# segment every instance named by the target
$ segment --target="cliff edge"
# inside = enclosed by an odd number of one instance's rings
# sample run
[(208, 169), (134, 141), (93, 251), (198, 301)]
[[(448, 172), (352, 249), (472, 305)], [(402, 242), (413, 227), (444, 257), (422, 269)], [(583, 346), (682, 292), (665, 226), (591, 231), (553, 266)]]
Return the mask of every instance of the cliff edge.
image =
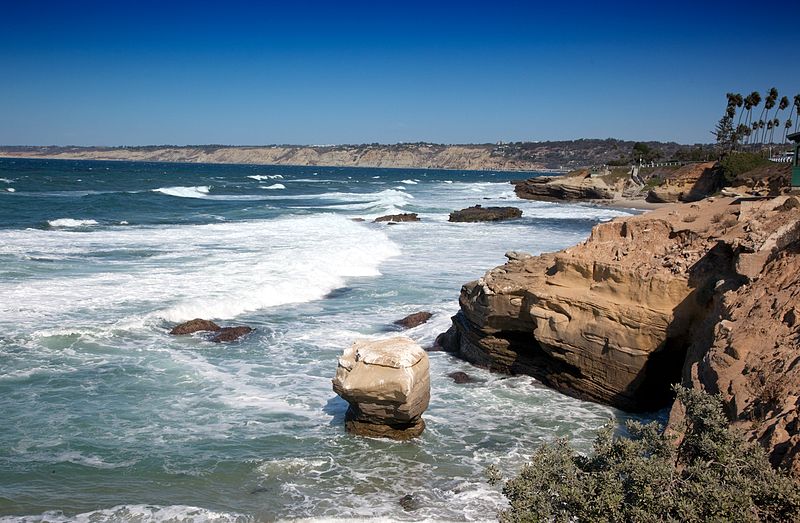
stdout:
[(729, 198), (711, 198), (691, 204), (671, 205), (649, 213), (597, 225), (585, 242), (559, 252), (534, 256), (508, 252), (509, 261), (462, 287), (459, 312), (453, 319), (453, 326), (439, 338), (443, 347), (478, 365), (504, 372), (528, 374), (565, 393), (631, 410), (644, 410), (667, 406), (672, 402), (671, 384), (681, 382), (723, 394), (731, 419), (749, 429), (749, 434), (770, 449), (773, 462), (800, 473), (800, 421), (797, 416), (800, 397), (800, 204), (796, 197), (784, 196), (768, 200), (742, 201)]

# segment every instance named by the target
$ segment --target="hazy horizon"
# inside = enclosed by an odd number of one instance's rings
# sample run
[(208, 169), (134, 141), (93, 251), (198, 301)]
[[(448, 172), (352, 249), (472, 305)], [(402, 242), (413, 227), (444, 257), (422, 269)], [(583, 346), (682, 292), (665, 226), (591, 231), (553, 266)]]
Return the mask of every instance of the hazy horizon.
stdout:
[(571, 140), (578, 136), (611, 136), (622, 140), (709, 143), (711, 130), (724, 109), (726, 92), (764, 91), (773, 86), (790, 97), (800, 90), (800, 72), (789, 65), (788, 55), (794, 44), (791, 18), (766, 9), (753, 10), (744, 2), (654, 5), (625, 2), (603, 5), (578, 2), (541, 6), (516, 1), (489, 7), (471, 3), (403, 4), (399, 6), (353, 2), (335, 5), (310, 2), (298, 6), (225, 2), (107, 4), (90, 1), (68, 5), (55, 2), (7, 5), (0, 23), (0, 66), (10, 73), (0, 87), (0, 143), (10, 145), (140, 146), (159, 144), (388, 144), (422, 142), (449, 144)]

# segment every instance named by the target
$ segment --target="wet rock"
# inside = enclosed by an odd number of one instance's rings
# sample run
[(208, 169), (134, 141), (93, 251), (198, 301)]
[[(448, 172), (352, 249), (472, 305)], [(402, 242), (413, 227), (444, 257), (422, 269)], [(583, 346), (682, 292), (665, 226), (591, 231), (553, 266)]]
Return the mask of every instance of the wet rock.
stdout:
[(356, 218), (352, 218), (351, 221), (356, 222), (365, 222), (365, 219), (363, 218), (358, 217)]
[(421, 312), (414, 313), (394, 322), (394, 324), (402, 327), (406, 329), (413, 328), (423, 324), (427, 322), (433, 315), (429, 312), (425, 311), (419, 311)]
[(247, 326), (236, 326), (234, 327), (227, 327), (219, 328), (216, 334), (210, 337), (209, 340), (216, 343), (231, 342), (236, 340), (250, 333), (255, 329)]
[(461, 371), (457, 371), (448, 374), (448, 377), (452, 378), (456, 384), (461, 384), (472, 383), (474, 380), (466, 373)]
[(180, 324), (174, 327), (170, 332), (171, 335), (185, 335), (205, 331), (218, 331), (222, 328), (212, 321), (197, 318)]
[(407, 494), (401, 498), (399, 502), (402, 508), (406, 511), (411, 511), (415, 510), (419, 508), (419, 503), (415, 496), (411, 495), (412, 494)]
[(420, 436), (425, 426), (421, 416), (427, 407), (430, 399), (430, 381), (428, 356), (421, 347), (407, 337), (396, 337), (390, 339), (357, 341), (343, 353), (339, 359), (336, 375), (332, 381), (333, 390), (350, 404), (345, 421), (346, 431), (358, 435), (405, 440)]
[(482, 207), (480, 204), (475, 206), (451, 212), (449, 218), (449, 222), (474, 222), (497, 221), (520, 218), (522, 215), (522, 211), (514, 207)]
[(402, 214), (388, 215), (382, 216), (375, 219), (374, 222), (388, 222), (392, 223), (401, 222), (408, 222), (421, 221), (416, 213), (400, 213)]

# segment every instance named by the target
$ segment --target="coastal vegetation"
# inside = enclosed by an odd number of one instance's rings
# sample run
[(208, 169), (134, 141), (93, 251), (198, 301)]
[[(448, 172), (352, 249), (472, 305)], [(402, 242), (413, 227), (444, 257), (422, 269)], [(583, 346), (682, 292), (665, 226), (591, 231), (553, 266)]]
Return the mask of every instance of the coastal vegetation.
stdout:
[[(517, 475), (504, 483), (502, 490), (511, 507), (500, 514), (500, 520), (507, 522), (530, 521), (599, 521), (618, 522), (641, 521), (680, 521), (689, 522), (722, 521), (760, 522), (796, 521), (800, 513), (800, 491), (797, 483), (785, 474), (772, 468), (763, 450), (755, 444), (747, 442), (741, 433), (729, 426), (721, 398), (695, 389), (676, 387), (677, 399), (685, 411), (684, 421), (676, 434), (656, 422), (645, 424), (630, 421), (627, 425), (628, 436), (614, 436), (613, 424), (598, 433), (591, 456), (580, 455), (565, 439), (540, 446)], [(490, 467), (488, 473), (490, 484), (502, 480), (498, 468)]]

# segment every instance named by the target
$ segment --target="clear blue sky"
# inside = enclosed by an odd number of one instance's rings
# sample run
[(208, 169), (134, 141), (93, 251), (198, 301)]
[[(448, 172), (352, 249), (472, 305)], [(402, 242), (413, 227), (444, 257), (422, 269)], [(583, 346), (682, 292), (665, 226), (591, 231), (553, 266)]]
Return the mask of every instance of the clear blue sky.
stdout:
[(419, 141), (455, 143), (607, 137), (705, 142), (724, 108), (725, 92), (779, 89), (782, 95), (800, 92), (800, 62), (789, 54), (800, 42), (800, 8), (795, 0), (781, 3), (705, 2), (617, 2), (608, 4), (561, 1), (541, 6), (535, 2), (288, 2), (284, 3), (105, 1), (44, 2), (4, 0), (0, 8), (0, 144), (114, 145), (219, 143), (228, 144), (311, 144)]

